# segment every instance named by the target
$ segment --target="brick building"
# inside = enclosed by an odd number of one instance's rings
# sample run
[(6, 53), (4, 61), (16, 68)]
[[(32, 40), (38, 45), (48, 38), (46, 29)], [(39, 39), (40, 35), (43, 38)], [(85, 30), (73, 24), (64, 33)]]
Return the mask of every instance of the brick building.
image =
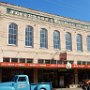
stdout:
[(64, 17), (51, 14), (38, 11), (30, 9), (1, 2), (0, 3), (0, 81), (4, 82), (10, 80), (13, 75), (18, 74), (26, 74), (31, 77), (30, 78), (31, 82), (39, 82), (46, 81), (44, 82), (51, 81), (53, 85), (53, 87), (57, 88), (62, 87), (69, 87), (70, 84), (79, 84), (84, 79), (86, 79), (90, 77), (90, 22), (86, 22), (69, 18)]

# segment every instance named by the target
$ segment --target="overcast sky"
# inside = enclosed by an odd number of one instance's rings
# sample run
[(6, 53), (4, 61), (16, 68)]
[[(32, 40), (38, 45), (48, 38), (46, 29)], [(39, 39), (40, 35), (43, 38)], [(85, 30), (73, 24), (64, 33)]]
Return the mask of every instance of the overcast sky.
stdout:
[(6, 2), (12, 4), (19, 5), (17, 6), (22, 6), (27, 8), (31, 8), (32, 9), (41, 11), (49, 13), (58, 15), (70, 18), (79, 19), (77, 20), (89, 21), (90, 23), (90, 0), (0, 0), (2, 2)]

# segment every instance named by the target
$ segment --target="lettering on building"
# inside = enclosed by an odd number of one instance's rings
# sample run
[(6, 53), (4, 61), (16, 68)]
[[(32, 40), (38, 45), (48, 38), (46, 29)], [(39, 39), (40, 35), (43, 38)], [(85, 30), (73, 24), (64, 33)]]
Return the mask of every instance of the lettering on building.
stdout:
[(29, 18), (37, 19), (50, 22), (53, 23), (59, 24), (65, 26), (78, 28), (79, 30), (79, 28), (84, 29), (90, 29), (90, 25), (82, 24), (74, 22), (62, 20), (50, 17), (39, 15), (31, 12), (27, 12), (16, 10), (9, 8), (7, 8), (7, 13), (10, 14), (24, 17)]

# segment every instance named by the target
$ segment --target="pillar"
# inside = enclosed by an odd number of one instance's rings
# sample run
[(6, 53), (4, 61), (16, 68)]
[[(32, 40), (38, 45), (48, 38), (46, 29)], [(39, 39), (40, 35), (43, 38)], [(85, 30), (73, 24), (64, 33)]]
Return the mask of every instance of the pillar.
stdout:
[(2, 69), (0, 69), (0, 82), (2, 82)]
[(38, 69), (34, 69), (34, 83), (38, 83)]
[(78, 70), (76, 70), (74, 71), (75, 77), (75, 84), (78, 84)]

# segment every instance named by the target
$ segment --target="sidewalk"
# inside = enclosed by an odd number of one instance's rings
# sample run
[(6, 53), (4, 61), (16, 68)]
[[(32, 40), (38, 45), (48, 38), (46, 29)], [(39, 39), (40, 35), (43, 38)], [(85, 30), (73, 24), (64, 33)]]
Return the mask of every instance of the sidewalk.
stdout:
[(80, 88), (59, 88), (57, 89), (52, 89), (55, 90), (83, 90)]

